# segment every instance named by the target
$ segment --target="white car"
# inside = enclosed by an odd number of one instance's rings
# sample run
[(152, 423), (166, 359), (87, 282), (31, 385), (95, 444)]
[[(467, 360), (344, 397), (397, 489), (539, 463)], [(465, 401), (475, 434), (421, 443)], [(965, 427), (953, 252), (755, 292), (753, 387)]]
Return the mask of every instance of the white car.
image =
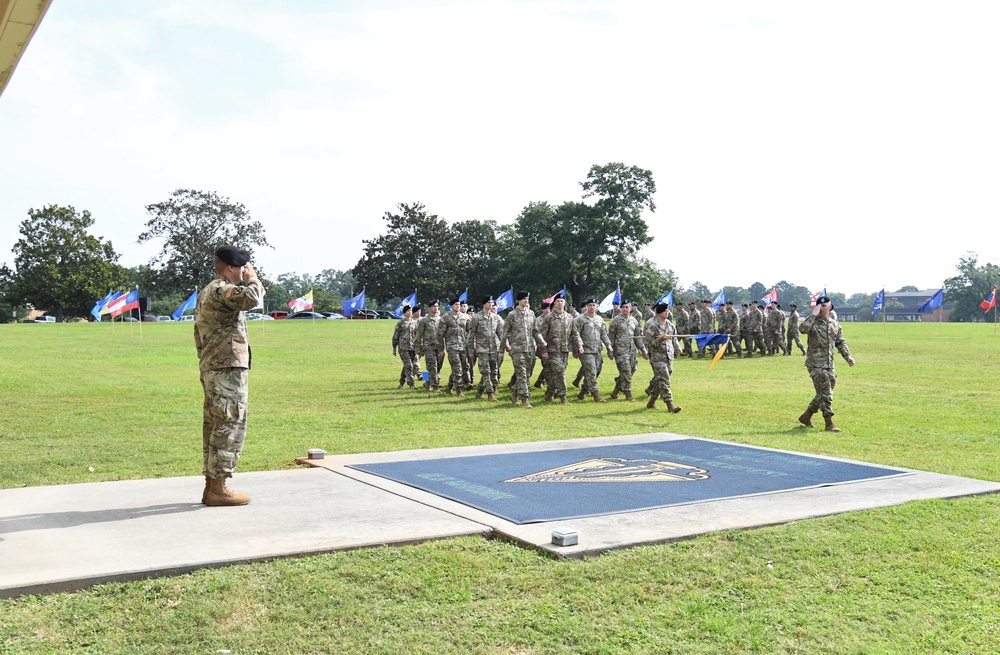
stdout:
[(274, 320), (274, 318), (268, 315), (255, 312), (247, 312), (246, 316), (246, 320)]
[(194, 321), (194, 315), (182, 315), (182, 316), (178, 318), (178, 322), (189, 322)]
[(166, 315), (160, 315), (162, 316), (157, 316), (157, 320), (160, 322), (172, 322), (173, 320), (172, 316)]

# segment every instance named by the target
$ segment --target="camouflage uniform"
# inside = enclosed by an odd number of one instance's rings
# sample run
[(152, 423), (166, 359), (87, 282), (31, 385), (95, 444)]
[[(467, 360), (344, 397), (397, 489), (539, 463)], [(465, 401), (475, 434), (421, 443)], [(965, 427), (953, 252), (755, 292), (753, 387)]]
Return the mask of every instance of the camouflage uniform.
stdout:
[(554, 310), (543, 319), (540, 334), (547, 345), (544, 369), (547, 385), (547, 398), (554, 397), (565, 399), (567, 392), (565, 377), (565, 372), (568, 361), (568, 354), (571, 350), (575, 353), (583, 347), (578, 329), (572, 317), (566, 311), (558, 312)]
[[(715, 312), (710, 306), (704, 307), (700, 310), (700, 333), (715, 333)], [(713, 345), (708, 347), (713, 356), (717, 351), (719, 346)], [(704, 357), (705, 347), (699, 347), (699, 357)]]
[(799, 322), (800, 318), (796, 309), (793, 308), (788, 318), (786, 335), (786, 354), (790, 356), (793, 340), (803, 354), (805, 354), (805, 350), (799, 336)]
[(461, 312), (454, 314), (450, 310), (442, 318), (440, 329), (443, 341), (451, 369), (449, 385), (454, 388), (460, 390), (469, 385), (467, 348), (469, 315)]
[(599, 390), (597, 381), (602, 365), (602, 348), (607, 348), (613, 352), (604, 319), (600, 314), (596, 314), (592, 317), (584, 312), (574, 320), (583, 345), (584, 351), (580, 356), (581, 366), (584, 376), (581, 394), (597, 394)]
[(809, 315), (798, 328), (800, 332), (807, 335), (807, 349), (805, 365), (813, 382), (816, 394), (809, 404), (807, 411), (814, 413), (821, 412), (826, 419), (835, 415), (832, 409), (833, 393), (836, 382), (834, 362), (835, 351), (839, 351), (846, 361), (852, 357), (844, 338), (841, 326), (837, 320), (831, 318), (823, 319), (816, 315)]
[(512, 394), (512, 401), (530, 399), (530, 368), (534, 363), (536, 342), (540, 344), (535, 315), (532, 310), (515, 306), (508, 314), (503, 326), (501, 336), (501, 347), (509, 349), (514, 370), (514, 388)]
[(781, 348), (780, 343), (782, 334), (780, 327), (781, 322), (780, 317), (784, 315), (776, 308), (772, 306), (767, 313), (764, 335), (768, 355), (773, 355)]
[(480, 378), (478, 390), (484, 394), (493, 394), (496, 390), (495, 386), (499, 373), (499, 367), (502, 356), (502, 351), (500, 347), (503, 324), (499, 316), (491, 311), (487, 314), (481, 311), (475, 314), (472, 318), (469, 325), (469, 344), (474, 350), (478, 363)]
[[(687, 333), (692, 335), (702, 333), (701, 326), (701, 316), (699, 311), (692, 307), (688, 312)], [(693, 350), (695, 341), (689, 338), (684, 340), (684, 348), (683, 352), (690, 357), (694, 356)]]
[(727, 305), (725, 313), (728, 319), (727, 333), (730, 337), (726, 352), (734, 351), (738, 357), (742, 357), (740, 318), (738, 313), (732, 305)]
[(251, 366), (251, 355), (244, 312), (257, 306), (265, 295), (260, 279), (253, 278), (240, 285), (235, 285), (218, 276), (199, 292), (195, 311), (194, 336), (204, 397), (203, 410), (203, 475), (209, 478), (222, 479), (231, 477), (239, 461), (245, 439), (248, 407), (248, 373)]
[(436, 316), (429, 314), (420, 319), (417, 323), (415, 338), (418, 355), (423, 352), (428, 373), (428, 380), (425, 384), (425, 388), (439, 389), (440, 383), (438, 354), (444, 352), (444, 330), (441, 322), (443, 318), (440, 314)]
[[(674, 310), (674, 315), (676, 319), (675, 324), (675, 328), (678, 334), (689, 334), (689, 316), (688, 312), (683, 305), (677, 305)], [(645, 322), (656, 315), (651, 312), (649, 316), (644, 315), (644, 319), (640, 324), (640, 331), (644, 330)], [(688, 340), (684, 339), (685, 352), (689, 350)]]
[(635, 371), (637, 360), (637, 352), (641, 351), (646, 356), (645, 344), (637, 339), (643, 337), (643, 330), (638, 322), (630, 312), (629, 316), (619, 315), (612, 321), (608, 331), (608, 335), (614, 354), (615, 361), (619, 374), (615, 379), (616, 390), (620, 390), (630, 396), (632, 389), (632, 378)]
[(667, 320), (661, 325), (655, 316), (646, 322), (644, 332), (650, 362), (653, 372), (653, 379), (650, 385), (651, 393), (651, 399), (658, 397), (665, 401), (672, 401), (671, 383), (672, 365), (675, 355), (674, 344), (676, 339), (670, 338), (660, 338), (664, 335), (668, 336), (676, 334), (676, 329), (671, 321)]
[(752, 356), (752, 351), (753, 347), (752, 342), (752, 333), (750, 327), (750, 314), (748, 308), (742, 307), (739, 314), (740, 324), (740, 336), (745, 348), (747, 357)]
[(393, 351), (397, 351), (402, 363), (402, 368), (399, 379), (400, 387), (405, 384), (412, 388), (414, 387), (414, 378), (417, 355), (416, 354), (416, 341), (415, 337), (417, 322), (411, 318), (404, 317), (396, 324), (392, 338)]
[(759, 306), (751, 306), (749, 311), (750, 317), (750, 329), (752, 345), (748, 350), (748, 356), (751, 356), (753, 350), (758, 350), (762, 356), (767, 353), (764, 343), (764, 334), (763, 329), (764, 315)]

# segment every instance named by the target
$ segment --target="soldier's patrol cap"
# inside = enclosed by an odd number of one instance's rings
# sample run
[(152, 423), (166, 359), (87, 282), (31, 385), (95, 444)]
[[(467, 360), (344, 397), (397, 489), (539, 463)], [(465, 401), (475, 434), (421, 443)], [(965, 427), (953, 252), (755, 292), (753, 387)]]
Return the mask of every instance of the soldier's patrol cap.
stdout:
[(551, 302), (545, 301), (544, 300), (541, 304), (541, 309), (546, 309), (551, 307)]
[(530, 297), (530, 293), (527, 291), (518, 291), (514, 299), (518, 301)]
[(439, 302), (436, 298), (428, 303), (428, 307), (434, 306), (438, 306), (439, 304)]
[(213, 254), (226, 264), (232, 266), (241, 267), (247, 264), (251, 258), (250, 254), (246, 251), (242, 250), (230, 245), (226, 245), (217, 249)]
[(817, 298), (817, 304), (822, 304), (831, 302), (830, 298), (828, 296), (824, 295)]
[(449, 301), (449, 305), (453, 305), (461, 302), (459, 298), (457, 297), (453, 298), (452, 297)]
[(412, 311), (412, 307), (411, 306), (407, 304), (402, 307), (402, 313), (404, 313), (408, 311)]
[(665, 303), (658, 303), (654, 308), (654, 312), (657, 314), (661, 314), (669, 309), (668, 305)]
[(592, 303), (595, 304), (599, 304), (599, 301), (595, 298), (590, 298), (581, 303), (581, 307)]
[(621, 300), (623, 301), (619, 304), (626, 305), (630, 305), (635, 304), (628, 300)]
[(485, 304), (488, 303), (493, 302), (493, 297), (490, 295), (485, 295), (481, 300), (481, 304)]

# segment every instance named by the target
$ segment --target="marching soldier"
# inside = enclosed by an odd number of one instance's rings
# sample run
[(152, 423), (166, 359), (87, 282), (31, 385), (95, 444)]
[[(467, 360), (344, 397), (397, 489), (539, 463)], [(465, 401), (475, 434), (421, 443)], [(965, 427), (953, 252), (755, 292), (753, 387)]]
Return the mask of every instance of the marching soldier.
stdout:
[(395, 326), (392, 338), (392, 347), (394, 356), (398, 354), (402, 361), (402, 369), (400, 375), (398, 389), (402, 389), (406, 383), (411, 389), (415, 389), (414, 376), (416, 353), (416, 344), (415, 340), (416, 322), (412, 318), (412, 308), (408, 305), (403, 305), (403, 316)]
[(543, 341), (547, 344), (542, 354), (547, 385), (545, 400), (551, 401), (558, 397), (562, 404), (568, 404), (565, 374), (569, 351), (579, 354), (583, 353), (583, 344), (574, 320), (565, 309), (565, 298), (561, 293), (556, 295), (550, 314), (543, 320), (540, 332)]
[(535, 315), (528, 306), (530, 294), (526, 291), (519, 291), (516, 296), (516, 305), (508, 314), (501, 333), (501, 345), (510, 353), (514, 371), (514, 387), (511, 394), (512, 404), (522, 404), (526, 410), (530, 408), (530, 381), (529, 366), (535, 358), (535, 345), (545, 346), (536, 327)]
[(636, 368), (637, 357), (636, 353), (641, 350), (643, 357), (648, 360), (648, 355), (644, 343), (640, 341), (644, 332), (632, 313), (638, 313), (638, 307), (625, 301), (622, 306), (621, 314), (613, 319), (608, 330), (608, 335), (611, 345), (609, 349), (609, 355), (613, 351), (615, 361), (619, 374), (615, 379), (615, 388), (609, 396), (613, 399), (617, 399), (621, 391), (627, 401), (634, 401), (632, 390), (632, 378)]
[(497, 402), (495, 387), (503, 357), (503, 352), (500, 346), (503, 324), (498, 314), (493, 311), (493, 301), (492, 296), (485, 296), (482, 300), (482, 311), (475, 314), (469, 325), (469, 336), (475, 350), (475, 356), (479, 367), (480, 381), (476, 396), (477, 400), (485, 395), (490, 402)]
[[(687, 333), (693, 335), (702, 333), (701, 324), (701, 315), (696, 306), (696, 302), (690, 301), (688, 308), (688, 329)], [(684, 340), (684, 349), (683, 354), (685, 354), (690, 358), (694, 358), (694, 340), (690, 338)]]
[[(715, 333), (715, 311), (712, 309), (710, 300), (705, 299), (701, 300), (702, 308), (700, 311), (700, 333), (708, 334), (709, 333)], [(705, 347), (699, 347), (699, 358), (704, 358), (705, 354)], [(708, 347), (713, 356), (717, 351), (717, 346), (713, 345)]]
[(424, 356), (429, 378), (424, 384), (424, 389), (428, 391), (432, 389), (437, 393), (440, 389), (440, 370), (439, 361), (444, 355), (444, 332), (441, 324), (442, 318), (439, 313), (439, 304), (436, 299), (428, 304), (429, 314), (418, 321), (416, 331), (417, 356)]
[(574, 320), (585, 350), (580, 354), (581, 370), (584, 374), (583, 385), (578, 395), (578, 399), (582, 400), (588, 394), (592, 395), (595, 402), (605, 402), (600, 396), (597, 381), (601, 367), (602, 349), (607, 347), (609, 358), (613, 358), (613, 349), (610, 342), (603, 316), (598, 313), (598, 301), (592, 298), (585, 301), (584, 312)]
[(676, 413), (681, 411), (681, 407), (674, 405), (671, 389), (671, 378), (674, 355), (675, 327), (667, 317), (669, 309), (665, 303), (658, 303), (654, 309), (655, 316), (646, 323), (644, 332), (646, 339), (646, 346), (649, 353), (649, 359), (653, 372), (653, 380), (650, 385), (651, 391), (647, 405), (648, 409), (656, 409), (656, 402), (657, 398), (664, 400), (669, 412)]
[(457, 396), (462, 397), (464, 388), (468, 385), (468, 365), (467, 348), (469, 315), (461, 311), (461, 304), (458, 298), (452, 298), (450, 302), (451, 309), (441, 320), (442, 339), (446, 350), (451, 370), (449, 381), (445, 391), (450, 395), (454, 391)]
[(790, 356), (793, 339), (800, 350), (802, 355), (805, 355), (805, 350), (799, 336), (799, 322), (800, 318), (797, 312), (797, 304), (790, 304), (790, 314), (788, 318), (786, 337), (786, 343), (785, 354)]
[[(541, 304), (541, 312), (536, 317), (536, 331), (540, 332), (542, 323), (544, 319), (551, 311), (551, 302), (544, 300)], [(542, 361), (542, 370), (540, 370), (539, 375), (533, 386), (536, 388), (540, 388), (545, 384), (544, 365)], [(536, 351), (537, 360), (541, 360), (545, 348), (537, 348)], [(532, 375), (536, 360), (533, 359), (528, 372), (529, 378)]]

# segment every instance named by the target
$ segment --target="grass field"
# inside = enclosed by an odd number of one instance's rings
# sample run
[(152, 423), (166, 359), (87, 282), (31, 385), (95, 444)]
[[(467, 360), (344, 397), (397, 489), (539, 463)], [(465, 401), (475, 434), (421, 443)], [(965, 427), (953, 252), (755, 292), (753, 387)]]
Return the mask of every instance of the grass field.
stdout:
[[(0, 653), (400, 653), (991, 653), (1000, 651), (1000, 497), (984, 496), (950, 501), (928, 501), (744, 532), (718, 533), (683, 542), (619, 552), (575, 562), (558, 562), (507, 543), (466, 539), (294, 559), (195, 573), (173, 579), (106, 585), (83, 592), (0, 602)], [(530, 412), (509, 405), (395, 389), (400, 362), (390, 354), (391, 321), (285, 322), (252, 323), (251, 418), (241, 471), (287, 468), (310, 447), (348, 453), (667, 431), (999, 481), (1000, 409), (1000, 341), (987, 324), (848, 325), (844, 330), (858, 366), (838, 365), (837, 435), (795, 426), (813, 391), (800, 356), (723, 361), (711, 372), (706, 361), (677, 361), (673, 388), (683, 413), (650, 412), (641, 403), (577, 401), (567, 408), (538, 401)], [(200, 390), (190, 324), (125, 325), (98, 324), (2, 325), (0, 331), (0, 488), (200, 474)], [(611, 391), (613, 366), (606, 362), (602, 390)], [(649, 366), (641, 361), (636, 387), (646, 386)]]

